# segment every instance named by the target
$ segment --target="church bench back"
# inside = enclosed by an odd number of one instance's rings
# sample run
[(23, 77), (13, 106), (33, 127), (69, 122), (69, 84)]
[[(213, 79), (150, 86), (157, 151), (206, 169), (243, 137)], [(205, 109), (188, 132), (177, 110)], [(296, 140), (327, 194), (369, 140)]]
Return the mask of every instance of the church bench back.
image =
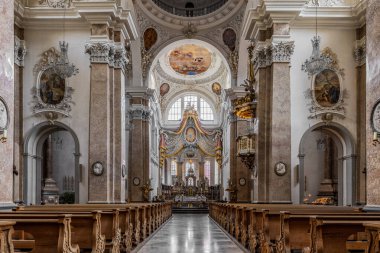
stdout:
[(0, 252), (3, 253), (13, 253), (13, 244), (12, 239), (13, 227), (15, 224), (15, 222), (13, 221), (0, 221)]
[(0, 221), (10, 221), (15, 222), (14, 229), (17, 230), (23, 230), (34, 236), (34, 248), (30, 253), (61, 253), (65, 252), (78, 253), (80, 252), (78, 245), (72, 244), (71, 237), (71, 226), (70, 228), (71, 219), (71, 215), (60, 215), (50, 214), (41, 219), (41, 215), (19, 215), (12, 217), (0, 217)]

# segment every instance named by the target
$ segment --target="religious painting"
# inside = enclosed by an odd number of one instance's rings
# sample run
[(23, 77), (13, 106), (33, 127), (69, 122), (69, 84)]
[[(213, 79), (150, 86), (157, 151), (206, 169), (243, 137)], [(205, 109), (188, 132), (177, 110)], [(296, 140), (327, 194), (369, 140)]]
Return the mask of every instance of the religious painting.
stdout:
[(167, 83), (163, 83), (160, 87), (160, 95), (162, 96), (166, 95), (169, 91), (170, 89), (170, 85)]
[(158, 35), (155, 29), (153, 28), (149, 28), (145, 30), (144, 35), (144, 47), (146, 51), (149, 51), (152, 47), (157, 41), (158, 37)]
[(65, 79), (62, 78), (53, 71), (51, 69), (47, 69), (47, 70), (43, 72), (40, 78), (39, 87), (39, 94), (41, 99), (45, 104), (56, 105), (62, 102), (63, 98), (64, 100), (66, 86), (65, 83)]
[(197, 75), (203, 73), (208, 70), (211, 64), (212, 57), (210, 52), (205, 48), (195, 45), (190, 44), (188, 45), (184, 45), (175, 49), (170, 53), (169, 58), (170, 65), (174, 71), (180, 74), (194, 76), (192, 75)]
[(222, 91), (221, 86), (218, 82), (216, 82), (212, 84), (212, 91), (217, 95), (221, 95), (221, 89)]
[(196, 140), (196, 130), (192, 127), (190, 127), (186, 129), (185, 136), (186, 141), (190, 143), (194, 143)]
[(227, 28), (223, 33), (223, 41), (226, 46), (232, 51), (235, 51), (236, 44), (236, 40), (237, 38), (236, 33), (233, 29), (229, 28)]
[(337, 73), (329, 69), (325, 69), (319, 73), (315, 76), (314, 85), (314, 96), (317, 103), (322, 107), (332, 107), (337, 104), (340, 100), (341, 90), (339, 77)]

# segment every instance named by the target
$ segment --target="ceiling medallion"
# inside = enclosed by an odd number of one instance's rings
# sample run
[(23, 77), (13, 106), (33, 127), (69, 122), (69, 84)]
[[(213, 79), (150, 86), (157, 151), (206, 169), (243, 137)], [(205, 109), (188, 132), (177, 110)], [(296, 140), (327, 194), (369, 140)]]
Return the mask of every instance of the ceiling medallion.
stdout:
[(183, 75), (194, 76), (205, 72), (209, 69), (211, 65), (212, 59), (211, 53), (206, 48), (196, 45), (192, 44), (188, 44), (179, 47), (170, 52), (169, 57), (169, 62), (172, 69), (176, 72)]

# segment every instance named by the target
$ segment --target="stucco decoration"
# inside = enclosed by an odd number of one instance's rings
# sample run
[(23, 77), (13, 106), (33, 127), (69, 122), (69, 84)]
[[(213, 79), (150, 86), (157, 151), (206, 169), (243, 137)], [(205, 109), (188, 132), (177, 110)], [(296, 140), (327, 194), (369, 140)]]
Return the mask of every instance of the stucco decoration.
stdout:
[(197, 45), (193, 45), (189, 44), (190, 45), (184, 45), (175, 49), (170, 53), (169, 58), (170, 65), (175, 72), (185, 75), (197, 75), (206, 72), (209, 68), (211, 64), (212, 59), (211, 54), (207, 49)]
[(72, 0), (40, 0), (39, 3), (40, 5), (47, 6), (53, 8), (66, 8), (70, 5), (71, 1)]
[(14, 48), (15, 64), (21, 67), (25, 66), (24, 65), (24, 62), (25, 56), (27, 52), (26, 46), (24, 40), (21, 40), (16, 36), (15, 35)]
[(315, 118), (319, 116), (325, 117), (327, 114), (331, 118), (332, 115), (336, 115), (342, 118), (345, 118), (345, 113), (344, 100), (347, 96), (347, 91), (343, 88), (344, 70), (339, 67), (339, 62), (336, 54), (327, 46), (321, 53), (321, 58), (329, 59), (318, 71), (314, 71), (311, 77), (311, 88), (306, 91), (305, 96), (310, 100), (309, 109), (310, 113), (309, 118)]
[(149, 51), (152, 47), (157, 41), (158, 37), (158, 35), (155, 29), (151, 27), (149, 28), (147, 28), (144, 33), (144, 47), (146, 51)]
[(53, 47), (41, 54), (41, 58), (34, 68), (34, 73), (36, 77), (36, 83), (32, 90), (33, 94), (33, 111), (35, 115), (44, 114), (48, 119), (54, 120), (58, 118), (58, 115), (68, 117), (71, 110), (73, 88), (68, 85), (68, 78), (62, 78), (55, 72), (53, 66), (59, 59), (62, 53)]
[(237, 36), (235, 31), (231, 28), (228, 28), (224, 30), (223, 35), (223, 41), (226, 46), (232, 51), (235, 51), (236, 45)]

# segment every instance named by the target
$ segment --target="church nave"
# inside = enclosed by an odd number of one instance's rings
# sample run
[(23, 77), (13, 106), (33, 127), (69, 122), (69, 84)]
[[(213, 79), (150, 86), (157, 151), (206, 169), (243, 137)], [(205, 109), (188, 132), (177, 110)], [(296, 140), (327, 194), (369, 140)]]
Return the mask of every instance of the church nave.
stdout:
[(236, 253), (243, 252), (216, 224), (207, 214), (173, 214), (173, 216), (137, 253), (174, 253), (178, 252), (195, 253), (207, 253), (211, 252), (226, 253)]

